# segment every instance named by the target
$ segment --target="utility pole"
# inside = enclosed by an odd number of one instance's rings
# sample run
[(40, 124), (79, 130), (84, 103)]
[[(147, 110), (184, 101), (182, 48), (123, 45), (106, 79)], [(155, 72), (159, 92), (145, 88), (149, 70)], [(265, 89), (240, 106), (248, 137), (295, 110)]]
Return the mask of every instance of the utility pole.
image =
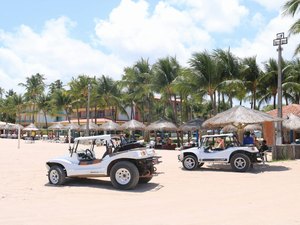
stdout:
[[(277, 48), (278, 54), (278, 83), (277, 94), (278, 98), (277, 111), (277, 116), (280, 118), (282, 118), (282, 71), (281, 67), (282, 57), (282, 49), (281, 45), (289, 43), (287, 37), (284, 37), (284, 32), (282, 32), (276, 34), (276, 39), (273, 40), (273, 46), (278, 46), (278, 50)], [(282, 144), (282, 121), (278, 121), (277, 123), (277, 127), (276, 144)]]

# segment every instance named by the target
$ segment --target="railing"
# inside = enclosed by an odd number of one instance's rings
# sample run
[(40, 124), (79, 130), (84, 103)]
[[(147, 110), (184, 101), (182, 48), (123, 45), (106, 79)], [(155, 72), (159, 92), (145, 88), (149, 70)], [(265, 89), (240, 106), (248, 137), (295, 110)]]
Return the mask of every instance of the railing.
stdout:
[(282, 145), (273, 146), (272, 148), (272, 160), (291, 160), (300, 159), (300, 144), (284, 144)]

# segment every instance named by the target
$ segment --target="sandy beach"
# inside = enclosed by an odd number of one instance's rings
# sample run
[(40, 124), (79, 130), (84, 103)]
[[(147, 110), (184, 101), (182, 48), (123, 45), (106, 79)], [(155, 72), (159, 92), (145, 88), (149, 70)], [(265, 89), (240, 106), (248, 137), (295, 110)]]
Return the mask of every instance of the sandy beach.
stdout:
[(0, 225), (88, 225), (92, 224), (141, 225), (145, 224), (158, 225), (194, 225), (203, 224), (242, 225), (265, 224), (276, 225), (287, 225), (300, 224), (300, 216), (299, 212), (300, 204), (300, 161), (283, 161), (267, 163), (267, 165), (255, 165), (252, 171), (245, 173), (238, 173), (232, 172), (229, 166), (219, 165), (206, 165), (202, 168), (195, 171), (185, 171), (177, 160), (178, 151), (157, 150), (158, 155), (162, 156), (162, 163), (156, 166), (160, 175), (155, 177), (147, 184), (138, 185), (135, 190), (121, 191), (113, 188), (108, 178), (78, 179), (71, 179), (63, 186), (53, 186), (48, 184), (45, 162), (52, 157), (67, 154), (68, 144), (54, 143), (40, 141), (30, 144), (22, 140), (20, 149), (17, 148), (17, 140), (7, 139), (0, 139), (0, 151), (1, 155), (0, 176), (1, 183), (0, 188)]

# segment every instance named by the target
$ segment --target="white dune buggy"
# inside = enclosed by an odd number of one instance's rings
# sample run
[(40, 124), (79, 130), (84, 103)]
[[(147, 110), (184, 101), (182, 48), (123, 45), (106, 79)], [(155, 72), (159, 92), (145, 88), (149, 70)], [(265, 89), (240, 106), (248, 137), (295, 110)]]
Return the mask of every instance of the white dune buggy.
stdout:
[[(253, 145), (249, 146), (241, 146), (236, 138), (233, 134), (219, 134), (215, 135), (205, 135), (201, 138), (201, 142), (199, 147), (194, 147), (181, 151), (180, 155), (178, 155), (178, 160), (183, 163), (183, 167), (187, 170), (193, 170), (204, 165), (204, 163), (229, 163), (234, 171), (241, 172), (246, 172), (252, 167), (253, 163), (264, 162), (262, 156), (257, 148)], [(220, 143), (223, 143), (221, 147)]]
[[(54, 185), (62, 185), (65, 181), (67, 177), (81, 177), (85, 178), (90, 177), (110, 177), (113, 186), (118, 189), (134, 189), (138, 183), (148, 183), (156, 173), (155, 164), (159, 163), (158, 157), (153, 149), (139, 148), (135, 148), (127, 150), (118, 151), (117, 143), (114, 142), (110, 135), (99, 135), (97, 136), (81, 137), (75, 138), (73, 147), (69, 149), (69, 155), (52, 159), (46, 162), (46, 166), (48, 170), (48, 178), (50, 183)], [(102, 149), (102, 157), (96, 156), (97, 155)]]

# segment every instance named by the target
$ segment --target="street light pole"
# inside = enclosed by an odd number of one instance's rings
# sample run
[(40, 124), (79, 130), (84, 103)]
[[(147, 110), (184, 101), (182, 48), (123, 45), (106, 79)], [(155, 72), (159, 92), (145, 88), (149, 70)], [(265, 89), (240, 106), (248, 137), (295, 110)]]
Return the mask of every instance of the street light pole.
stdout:
[[(277, 116), (280, 118), (282, 118), (282, 71), (281, 67), (282, 57), (282, 50), (281, 45), (289, 43), (287, 37), (284, 37), (284, 32), (282, 32), (276, 34), (276, 39), (273, 40), (273, 46), (278, 46), (278, 50), (277, 48), (278, 54), (278, 81), (277, 94), (278, 98), (277, 111)], [(277, 124), (277, 133), (276, 144), (282, 144), (282, 121), (278, 121)]]
[(90, 117), (89, 119), (90, 115), (90, 97), (91, 85), (92, 84), (88, 83), (88, 93), (87, 106), (87, 110), (86, 114), (87, 112), (87, 116), (86, 119), (87, 117), (86, 128), (86, 136), (89, 136), (89, 121)]

